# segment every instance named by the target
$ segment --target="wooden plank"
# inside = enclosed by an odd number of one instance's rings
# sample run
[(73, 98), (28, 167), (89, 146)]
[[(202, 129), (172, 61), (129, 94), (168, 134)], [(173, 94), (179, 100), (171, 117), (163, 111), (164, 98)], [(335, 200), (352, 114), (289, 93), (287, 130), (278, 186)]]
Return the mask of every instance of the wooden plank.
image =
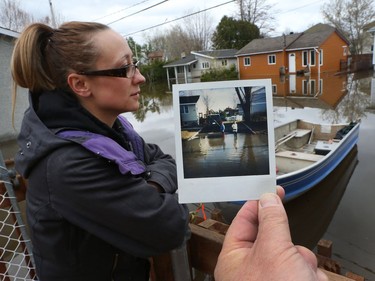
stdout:
[(217, 261), (218, 256), (221, 250), (224, 239), (224, 235), (197, 225), (190, 224), (192, 235), (190, 239), (188, 244), (188, 248), (190, 253), (191, 262), (191, 266), (204, 273), (212, 275), (214, 271)]
[(221, 210), (216, 208), (211, 211), (211, 219), (212, 219), (219, 222), (224, 223), (225, 223), (225, 219), (223, 215)]
[(293, 151), (287, 150), (282, 151), (276, 152), (276, 157), (283, 157), (291, 159), (302, 160), (314, 162), (316, 162), (320, 160), (325, 156), (321, 155), (315, 154), (300, 152)]
[[(198, 225), (190, 225), (192, 233), (191, 238), (189, 242), (189, 246), (191, 261), (191, 266), (202, 272), (206, 274), (213, 275), (219, 253), (220, 253), (223, 241), (225, 236), (214, 231), (210, 230)], [(326, 270), (322, 268), (320, 269), (326, 273), (330, 281), (356, 281), (349, 278)], [(215, 223), (211, 221), (209, 221), (205, 223), (204, 222), (203, 226), (210, 227)]]
[(326, 270), (322, 269), (321, 269), (328, 277), (329, 281), (354, 281), (354, 280), (344, 276), (336, 274)]
[(337, 262), (336, 261), (331, 259), (332, 258), (325, 257), (318, 254), (316, 254), (316, 255), (318, 262), (318, 266), (327, 270), (334, 273), (339, 274), (341, 273), (341, 265)]
[(352, 279), (356, 281), (365, 281), (365, 278), (364, 277), (351, 272), (347, 272), (345, 276)]
[(294, 131), (292, 132), (295, 132), (295, 137), (302, 137), (312, 132), (310, 131), (312, 130), (306, 129), (297, 129)]
[(170, 253), (166, 253), (158, 256), (154, 256), (151, 260), (151, 271), (150, 276), (152, 281), (174, 281), (173, 270), (171, 258)]
[(225, 235), (229, 227), (229, 225), (217, 221), (212, 219), (208, 219), (204, 221), (198, 224), (198, 225), (202, 227), (213, 231), (217, 233), (219, 233)]
[(323, 239), (322, 239), (318, 242), (317, 247), (317, 253), (322, 256), (324, 256), (328, 258), (331, 258), (332, 254), (332, 245), (333, 245), (332, 241)]

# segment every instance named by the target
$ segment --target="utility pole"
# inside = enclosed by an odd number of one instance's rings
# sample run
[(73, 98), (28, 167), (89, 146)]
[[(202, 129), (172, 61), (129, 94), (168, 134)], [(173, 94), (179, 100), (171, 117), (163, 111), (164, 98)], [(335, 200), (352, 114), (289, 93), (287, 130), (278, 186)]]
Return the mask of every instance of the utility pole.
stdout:
[(52, 0), (48, 0), (49, 2), (51, 16), (52, 26), (54, 28), (58, 27), (56, 25), (55, 17), (52, 4)]

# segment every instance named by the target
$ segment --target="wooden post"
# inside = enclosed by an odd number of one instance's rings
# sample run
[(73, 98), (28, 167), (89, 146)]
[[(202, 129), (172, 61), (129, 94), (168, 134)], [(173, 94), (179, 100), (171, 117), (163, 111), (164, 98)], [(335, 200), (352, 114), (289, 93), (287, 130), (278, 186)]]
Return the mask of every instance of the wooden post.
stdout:
[(333, 257), (332, 256), (332, 241), (323, 239), (322, 239), (318, 242), (317, 247), (317, 253), (322, 256), (329, 258)]
[(151, 273), (152, 281), (174, 281), (172, 264), (171, 257), (169, 253), (165, 253), (165, 254), (153, 257), (151, 265), (152, 265), (151, 269)]
[(189, 248), (191, 262), (191, 266), (196, 269), (203, 273), (212, 275), (216, 266), (217, 258), (221, 250), (224, 239), (224, 235), (216, 232), (197, 225), (191, 224), (190, 226), (192, 233), (191, 237), (188, 244)]
[(216, 208), (215, 209), (211, 211), (211, 219), (219, 222), (224, 223), (225, 221), (224, 217), (221, 210)]

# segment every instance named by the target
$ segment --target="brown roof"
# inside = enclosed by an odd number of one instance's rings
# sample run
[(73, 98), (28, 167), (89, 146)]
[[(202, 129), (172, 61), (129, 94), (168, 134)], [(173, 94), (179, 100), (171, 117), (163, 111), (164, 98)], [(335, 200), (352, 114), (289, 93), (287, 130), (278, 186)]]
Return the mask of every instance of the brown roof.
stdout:
[(338, 30), (331, 26), (326, 24), (317, 24), (302, 33), (298, 33), (292, 34), (269, 38), (254, 39), (240, 50), (238, 51), (236, 55), (248, 55), (264, 53), (277, 52), (281, 52), (285, 48), (287, 49), (285, 50), (303, 49), (318, 47), (333, 33), (336, 32), (343, 40), (349, 44), (347, 40)]
[(301, 33), (294, 33), (296, 34), (292, 34), (275, 37), (269, 38), (265, 38), (255, 39), (246, 45), (235, 54), (237, 55), (248, 55), (261, 53), (278, 52), (282, 51), (284, 48), (293, 42), (301, 36)]
[(335, 28), (327, 24), (317, 24), (305, 31), (300, 38), (287, 47), (287, 50), (312, 48), (317, 47), (318, 47), (326, 41), (327, 39), (332, 33), (337, 32), (337, 33), (342, 39), (348, 43), (346, 38)]

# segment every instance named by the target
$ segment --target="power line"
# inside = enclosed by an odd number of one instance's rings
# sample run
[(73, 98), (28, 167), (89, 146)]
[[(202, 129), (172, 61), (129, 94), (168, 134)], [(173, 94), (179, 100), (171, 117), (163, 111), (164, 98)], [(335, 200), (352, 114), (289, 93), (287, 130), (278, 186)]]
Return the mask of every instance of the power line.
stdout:
[(308, 6), (309, 6), (313, 5), (317, 3), (321, 3), (323, 1), (319, 0), (318, 1), (312, 2), (298, 7), (291, 9), (281, 12), (279, 13), (281, 14), (285, 14), (299, 9), (304, 8)]
[(133, 13), (129, 15), (128, 15), (116, 20), (109, 23), (106, 24), (109, 25), (119, 21), (126, 18), (137, 14), (145, 11), (149, 9), (153, 8), (166, 2), (170, 0), (165, 0), (163, 1), (162, 1), (158, 3), (151, 6), (147, 7), (143, 9)]
[(237, 0), (232, 0), (227, 2), (226, 2), (206, 9), (183, 16), (169, 21), (146, 28), (141, 30), (124, 35), (122, 36), (126, 37), (132, 35), (149, 30), (163, 25), (183, 19), (187, 17), (195, 15), (212, 9), (228, 4)]
[(150, 1), (152, 0), (145, 0), (134, 4), (130, 6), (119, 10), (110, 14), (105, 15), (99, 18), (93, 20), (93, 21), (97, 21), (104, 18), (114, 15), (126, 10), (145, 3)]

